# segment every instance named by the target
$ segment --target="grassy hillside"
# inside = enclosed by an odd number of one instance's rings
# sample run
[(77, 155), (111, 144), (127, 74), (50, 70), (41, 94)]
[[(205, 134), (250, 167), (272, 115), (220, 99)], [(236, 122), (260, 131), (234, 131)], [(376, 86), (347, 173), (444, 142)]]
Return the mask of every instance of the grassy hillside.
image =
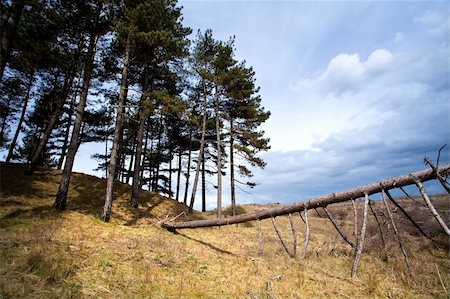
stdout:
[[(187, 207), (167, 198), (148, 192), (141, 192), (142, 203), (137, 211), (130, 210), (128, 202), (130, 187), (122, 184), (117, 185), (111, 223), (105, 224), (98, 219), (102, 209), (105, 181), (88, 175), (75, 174), (72, 181), (66, 212), (55, 212), (52, 207), (60, 177), (59, 170), (40, 169), (32, 176), (23, 176), (24, 166), (1, 164), (0, 201), (0, 298), (77, 298), (84, 297), (117, 298), (302, 298), (306, 297), (351, 298), (447, 298), (441, 280), (449, 290), (450, 268), (448, 246), (448, 238), (439, 233), (440, 229), (423, 207), (414, 203), (403, 203), (424, 228), (438, 240), (441, 245), (433, 244), (420, 236), (397, 211), (396, 217), (414, 269), (414, 278), (409, 277), (394, 235), (386, 223), (383, 228), (388, 244), (383, 248), (374, 218), (370, 215), (366, 249), (363, 255), (358, 276), (354, 281), (349, 278), (353, 260), (351, 248), (343, 241), (322, 212), (311, 212), (311, 238), (306, 260), (290, 259), (282, 248), (269, 220), (262, 221), (263, 255), (259, 256), (258, 228), (256, 223), (218, 228), (187, 230), (174, 234), (160, 228), (158, 223), (187, 211)], [(349, 205), (341, 204), (330, 209), (348, 235), (352, 230), (352, 216)], [(287, 217), (277, 217), (277, 222), (288, 243), (292, 247), (292, 238)], [(294, 218), (299, 240), (299, 253), (303, 244), (304, 225), (297, 213)], [(449, 197), (441, 196), (432, 199), (441, 212), (449, 207)], [(214, 213), (195, 213), (190, 219), (212, 218)], [(256, 204), (240, 207), (241, 212), (264, 208)], [(376, 206), (384, 222), (381, 206)]]

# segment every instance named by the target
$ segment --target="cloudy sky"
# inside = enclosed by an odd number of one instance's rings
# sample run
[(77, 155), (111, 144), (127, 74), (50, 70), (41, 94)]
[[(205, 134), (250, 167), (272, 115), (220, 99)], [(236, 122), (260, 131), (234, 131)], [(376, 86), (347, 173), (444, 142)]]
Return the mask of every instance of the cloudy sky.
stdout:
[[(376, 181), (388, 177), (424, 168), (423, 159), (425, 155), (435, 158), (438, 150), (444, 143), (449, 143), (449, 78), (450, 4), (443, 2), (369, 2), (239, 1), (182, 1), (185, 24), (194, 30), (211, 28), (216, 38), (226, 40), (233, 35), (236, 39), (236, 58), (254, 67), (264, 106), (273, 114), (263, 128), (271, 141), (272, 149), (261, 156), (268, 162), (265, 170), (255, 172), (255, 181), (260, 184), (248, 194), (241, 192), (237, 197), (239, 202), (291, 202)], [(80, 162), (74, 168), (85, 171), (93, 166)], [(211, 189), (208, 206), (214, 208), (215, 197)], [(448, 147), (441, 159), (448, 164), (449, 152)], [(224, 192), (226, 205), (229, 197), (227, 188)]]

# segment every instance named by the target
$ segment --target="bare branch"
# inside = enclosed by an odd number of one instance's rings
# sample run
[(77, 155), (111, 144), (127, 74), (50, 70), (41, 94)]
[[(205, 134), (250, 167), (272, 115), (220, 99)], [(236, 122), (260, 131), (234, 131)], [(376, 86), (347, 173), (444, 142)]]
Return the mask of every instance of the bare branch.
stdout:
[(364, 244), (367, 222), (367, 218), (369, 202), (369, 196), (366, 192), (365, 196), (365, 200), (363, 216), (363, 221), (359, 240), (358, 241), (357, 248), (355, 256), (354, 261), (352, 272), (352, 278), (355, 278), (358, 271), (358, 267)]
[(421, 229), (420, 227), (411, 217), (393, 198), (387, 190), (384, 190), (385, 193), (389, 200), (398, 208), (413, 225), (417, 228), (420, 233), (428, 239), (432, 241), (432, 242), (436, 242)]
[(418, 180), (415, 181), (415, 182), (418, 188), (428, 207), (432, 214), (436, 219), (444, 230), (446, 234), (450, 237), (450, 230), (439, 214), (434, 207), (429, 198), (422, 183)]
[(305, 213), (305, 220), (306, 228), (304, 244), (303, 250), (301, 258), (302, 260), (305, 259), (307, 251), (307, 249), (309, 241), (310, 231), (308, 217), (308, 210), (306, 209), (304, 213)]
[(355, 248), (355, 244), (349, 240), (346, 236), (341, 230), (338, 226), (333, 217), (327, 208), (328, 207), (323, 207), (324, 210), (328, 218), (345, 242), (346, 242), (353, 248)]
[(272, 223), (275, 231), (283, 247), (289, 256), (292, 258), (294, 257), (290, 251), (289, 250), (287, 245), (285, 241), (281, 235), (281, 234), (275, 221), (274, 217), (271, 217)]
[(393, 216), (389, 207), (385, 199), (385, 194), (384, 189), (381, 194), (381, 196), (382, 202), (385, 208), (390, 219), (391, 223), (392, 226), (396, 236), (404, 258), (406, 264), (409, 272), (412, 277), (413, 274), (412, 269), (409, 260), (400, 235), (396, 226), (395, 223)]
[(293, 235), (293, 255), (295, 258), (297, 251), (297, 232), (296, 232), (292, 217), (291, 213), (288, 214), (288, 215), (290, 223), (292, 235)]
[(383, 246), (384, 248), (386, 245), (386, 243), (384, 235), (382, 229), (382, 227), (379, 221), (378, 217), (373, 209), (372, 205), (372, 201), (370, 199), (369, 202), (369, 207), (376, 221), (377, 225), (379, 229), (380, 234)]

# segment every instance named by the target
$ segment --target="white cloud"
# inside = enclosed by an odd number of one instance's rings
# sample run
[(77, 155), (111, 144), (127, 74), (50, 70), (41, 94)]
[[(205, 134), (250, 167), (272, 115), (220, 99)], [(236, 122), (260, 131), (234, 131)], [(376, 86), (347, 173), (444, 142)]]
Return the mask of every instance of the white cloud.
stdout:
[(446, 12), (441, 12), (428, 10), (422, 15), (414, 19), (415, 22), (420, 23), (424, 25), (428, 28), (428, 34), (438, 37), (443, 37), (448, 39), (450, 27), (450, 18), (448, 14), (448, 8)]
[(370, 54), (366, 61), (362, 61), (359, 54), (346, 54), (348, 53), (339, 54), (330, 61), (326, 70), (314, 78), (302, 79), (298, 81), (294, 89), (300, 92), (307, 90), (311, 90), (319, 94), (330, 93), (338, 95), (347, 91), (351, 92), (361, 84), (366, 81), (373, 79), (377, 75), (388, 70), (394, 61), (394, 57), (392, 53), (385, 49), (377, 49)]
[(379, 49), (372, 52), (367, 60), (364, 64), (365, 69), (367, 74), (368, 73), (373, 73), (385, 71), (391, 66), (394, 61), (394, 57), (391, 52), (385, 49)]

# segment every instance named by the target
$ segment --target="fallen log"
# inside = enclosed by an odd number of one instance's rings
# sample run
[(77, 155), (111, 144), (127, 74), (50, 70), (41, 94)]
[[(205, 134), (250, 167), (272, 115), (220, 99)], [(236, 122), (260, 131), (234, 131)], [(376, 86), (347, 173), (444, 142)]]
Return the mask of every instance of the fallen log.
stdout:
[(317, 197), (304, 201), (294, 203), (289, 205), (263, 210), (258, 210), (253, 212), (226, 218), (213, 219), (209, 220), (199, 220), (184, 222), (164, 222), (161, 226), (173, 232), (178, 229), (183, 229), (220, 226), (248, 222), (248, 221), (261, 220), (269, 218), (321, 207), (325, 207), (331, 204), (343, 202), (369, 195), (379, 193), (384, 189), (384, 191), (414, 184), (416, 180), (423, 182), (438, 178), (436, 173), (442, 174), (450, 172), (450, 163), (438, 168), (437, 170), (429, 169), (394, 177), (370, 184), (351, 189)]

